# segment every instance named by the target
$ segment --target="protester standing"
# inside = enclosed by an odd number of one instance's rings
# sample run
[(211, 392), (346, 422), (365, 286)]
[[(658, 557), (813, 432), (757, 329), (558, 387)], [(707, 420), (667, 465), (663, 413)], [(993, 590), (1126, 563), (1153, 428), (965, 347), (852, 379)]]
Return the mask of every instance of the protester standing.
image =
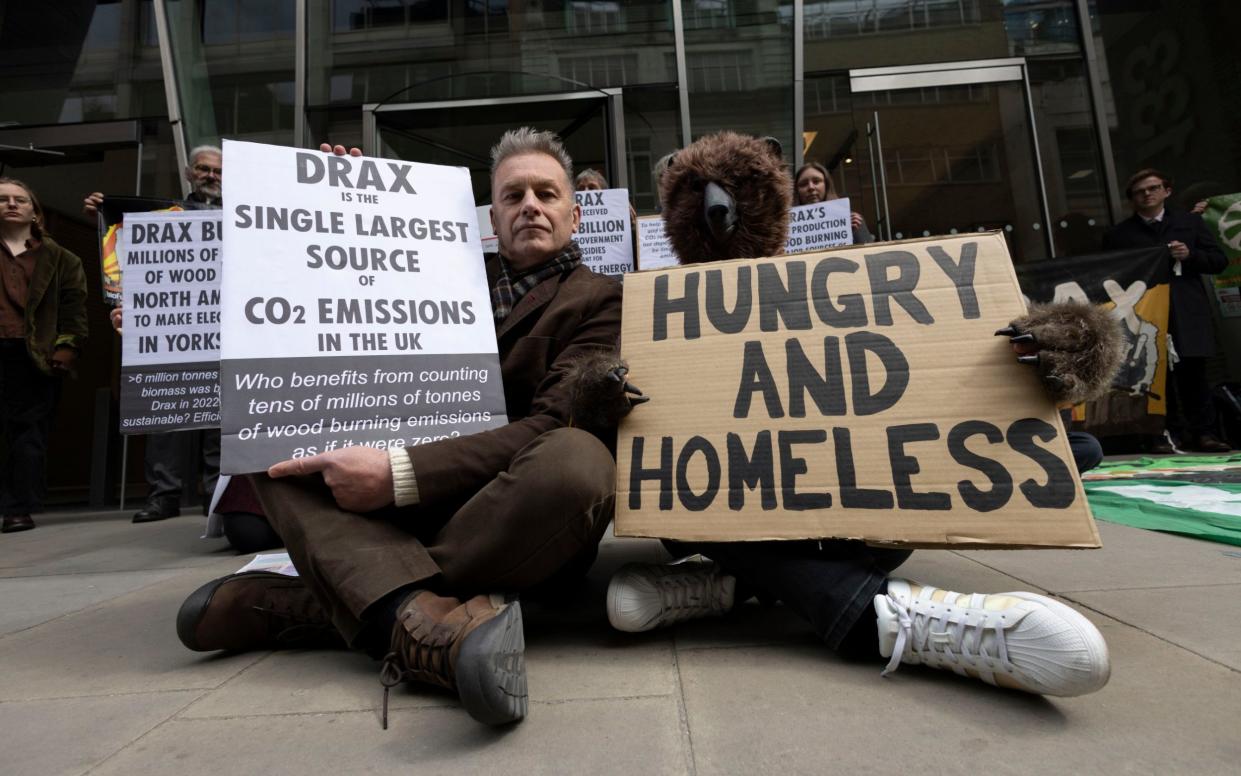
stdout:
[[(830, 174), (822, 164), (815, 162), (808, 162), (798, 169), (794, 179), (794, 201), (797, 206), (839, 199)], [(864, 244), (874, 242), (876, 238), (870, 233), (863, 217), (858, 211), (852, 211), (850, 215), (853, 238), (853, 244)]]
[[(1167, 246), (1171, 263), (1169, 333), (1178, 360), (1171, 367), (1167, 405), (1170, 423), (1178, 419), (1175, 414), (1179, 398), (1181, 426), (1180, 443), (1190, 450), (1214, 453), (1228, 452), (1231, 448), (1214, 435), (1215, 413), (1206, 376), (1206, 361), (1215, 354), (1215, 339), (1210, 311), (1211, 302), (1203, 283), (1203, 276), (1223, 271), (1228, 260), (1200, 216), (1191, 212), (1179, 212), (1164, 206), (1172, 193), (1172, 179), (1158, 170), (1146, 167), (1129, 178), (1125, 190), (1135, 213), (1105, 234), (1103, 244), (1105, 250), (1160, 246)], [(1149, 451), (1159, 453), (1170, 453), (1176, 451), (1163, 440), (1156, 440)]]
[[(199, 431), (181, 431), (147, 435), (144, 474), (149, 487), (146, 504), (134, 514), (132, 520), (136, 523), (158, 521), (179, 515), (185, 475), (184, 466), (190, 448), (197, 438), (201, 452), (201, 472), (205, 498), (211, 500), (219, 475), (220, 438), (218, 428)], [(181, 203), (182, 207), (193, 210), (221, 208), (222, 150), (216, 146), (204, 145), (192, 149), (184, 173), (192, 191)], [(105, 197), (102, 193), (94, 192), (86, 197), (83, 210), (92, 218)], [(112, 324), (119, 332), (121, 324), (120, 307), (112, 311)]]
[(11, 533), (35, 528), (31, 514), (43, 511), (47, 449), (51, 421), (60, 393), (60, 380), (71, 373), (88, 332), (85, 312), (86, 278), (79, 258), (56, 243), (45, 231), (43, 211), (33, 191), (19, 180), (0, 177), (0, 408), (3, 442), (0, 452), (0, 511), (3, 515), (0, 532)]

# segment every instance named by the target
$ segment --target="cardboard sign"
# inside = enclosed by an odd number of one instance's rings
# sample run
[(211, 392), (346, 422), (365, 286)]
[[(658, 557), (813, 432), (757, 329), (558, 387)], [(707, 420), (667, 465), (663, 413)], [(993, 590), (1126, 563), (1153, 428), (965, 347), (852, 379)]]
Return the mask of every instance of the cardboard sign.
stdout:
[(226, 141), (223, 150), (230, 172), (224, 184), (222, 359), (222, 467), (226, 475), (258, 471), (278, 461), (353, 445), (400, 448), (499, 427), (507, 422), (490, 299), (468, 171), (462, 168), (327, 154), (317, 151)]
[(677, 266), (679, 261), (665, 232), (663, 219), (661, 215), (638, 217), (638, 234), (639, 246), (637, 260), (639, 270), (659, 269)]
[(170, 212), (126, 214), (118, 243), (119, 264), (124, 274), (124, 312), (119, 423), (122, 435), (218, 427), (220, 400), (219, 383), (221, 210), (191, 210)]
[(581, 219), (574, 238), (581, 250), (583, 263), (597, 273), (614, 276), (619, 276), (634, 270), (634, 257), (628, 192), (625, 188), (589, 191), (576, 191), (575, 196), (581, 210)]
[(789, 230), (784, 253), (789, 254), (818, 251), (833, 247), (852, 244), (853, 239), (849, 201), (846, 197), (823, 202), (792, 207), (789, 212)]
[(1003, 237), (997, 232), (784, 257), (714, 263), (636, 274), (626, 279), (622, 342), (631, 381), (652, 398), (625, 418), (618, 442), (616, 535), (703, 540), (840, 537), (918, 546), (1100, 546), (1061, 421), (1031, 368), (1017, 362), (1007, 339), (992, 334), (1025, 311)]

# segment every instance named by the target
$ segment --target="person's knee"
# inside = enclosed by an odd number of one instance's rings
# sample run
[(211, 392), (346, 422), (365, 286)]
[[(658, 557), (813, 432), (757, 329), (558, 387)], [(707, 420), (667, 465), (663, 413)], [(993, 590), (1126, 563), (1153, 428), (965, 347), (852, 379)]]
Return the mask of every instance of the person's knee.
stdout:
[(590, 433), (574, 428), (560, 428), (541, 435), (538, 439), (540, 461), (552, 475), (551, 479), (566, 498), (576, 503), (584, 502), (592, 503), (611, 496), (615, 489), (615, 462), (611, 452), (600, 440)]
[(1083, 432), (1069, 432), (1070, 445), (1075, 464), (1079, 473), (1093, 469), (1101, 463), (1104, 457), (1104, 453), (1100, 443), (1093, 435)]

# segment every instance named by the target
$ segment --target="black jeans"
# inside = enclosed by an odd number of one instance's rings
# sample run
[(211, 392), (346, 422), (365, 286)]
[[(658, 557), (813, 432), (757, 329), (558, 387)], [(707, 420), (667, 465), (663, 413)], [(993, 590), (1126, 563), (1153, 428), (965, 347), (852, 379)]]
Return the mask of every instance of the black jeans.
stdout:
[(678, 556), (700, 553), (714, 560), (744, 588), (782, 601), (812, 626), (817, 634), (833, 649), (838, 648), (848, 632), (857, 624), (892, 572), (912, 554), (912, 550), (871, 547), (860, 541), (827, 540), (823, 541), (693, 542), (664, 542), (669, 551)]
[(61, 386), (60, 379), (43, 374), (32, 362), (25, 340), (5, 338), (0, 341), (0, 473), (0, 513), (4, 516), (26, 515), (42, 511), (46, 488), (46, 460), (49, 433)]

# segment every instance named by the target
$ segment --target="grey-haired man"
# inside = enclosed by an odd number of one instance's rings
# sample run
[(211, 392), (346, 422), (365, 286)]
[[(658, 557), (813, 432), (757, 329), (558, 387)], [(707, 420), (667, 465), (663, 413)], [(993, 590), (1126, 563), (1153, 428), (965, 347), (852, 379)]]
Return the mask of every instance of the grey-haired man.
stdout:
[(613, 511), (614, 459), (606, 442), (569, 424), (569, 397), (563, 377), (580, 355), (619, 344), (620, 285), (584, 267), (572, 235), (581, 214), (574, 198), (570, 158), (554, 135), (525, 128), (507, 132), (491, 151), (492, 218), (501, 249), (486, 262), (509, 422), (493, 431), (387, 452), (358, 446), (280, 463), (251, 479), (274, 530), (283, 538), (301, 578), (260, 573), (233, 575), (206, 584), (185, 601), (177, 618), (182, 643), (194, 650), (275, 648), (282, 645), (345, 644), (383, 657), (382, 682), (386, 689), (408, 679), (455, 690), (466, 710), (478, 721), (498, 725), (522, 719), (527, 709), (523, 626), (519, 602), (506, 596), (586, 571)]

